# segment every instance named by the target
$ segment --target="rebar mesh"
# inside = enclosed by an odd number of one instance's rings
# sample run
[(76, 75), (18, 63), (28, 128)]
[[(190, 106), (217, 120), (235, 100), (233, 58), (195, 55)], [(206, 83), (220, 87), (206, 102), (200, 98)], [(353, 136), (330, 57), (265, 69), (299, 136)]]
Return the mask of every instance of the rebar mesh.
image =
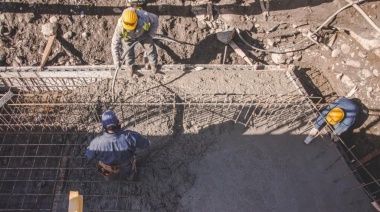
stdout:
[[(130, 182), (119, 180), (105, 182), (101, 176), (94, 174), (96, 163), (87, 164), (84, 157), (85, 149), (97, 133), (101, 131), (100, 116), (106, 109), (114, 110), (125, 128), (133, 128), (137, 126), (143, 129), (156, 129), (152, 132), (143, 132), (151, 138), (158, 138), (152, 144), (160, 142), (173, 134), (174, 128), (183, 127), (184, 131), (195, 126), (199, 128), (230, 121), (249, 127), (272, 129), (287, 126), (293, 129), (304, 125), (304, 117), (316, 113), (311, 104), (312, 98), (303, 93), (292, 72), (288, 73), (289, 85), (295, 85), (290, 93), (278, 95), (275, 90), (272, 95), (217, 93), (219, 94), (142, 92), (129, 96), (120, 96), (113, 102), (109, 95), (100, 97), (98, 93), (85, 92), (96, 88), (97, 84), (83, 92), (77, 92), (81, 87), (102, 80), (105, 87), (110, 84), (110, 71), (104, 69), (95, 72), (98, 76), (90, 75), (82, 77), (72, 69), (57, 68), (60, 77), (49, 77), (50, 71), (38, 73), (41, 77), (37, 76), (35, 72), (30, 73), (16, 70), (10, 73), (4, 72), (3, 84), (17, 89), (13, 95), (0, 94), (4, 101), (0, 110), (0, 211), (67, 211), (69, 190), (78, 190), (84, 198), (85, 210), (118, 211), (142, 211), (142, 185), (138, 182)], [(217, 67), (205, 65), (206, 69), (226, 69), (246, 71), (254, 71), (258, 67), (236, 66)], [(271, 67), (268, 73), (284, 73), (288, 69)], [(150, 168), (143, 165), (139, 167), (142, 172)], [(168, 67), (167, 69), (186, 69), (186, 67)], [(101, 208), (94, 208), (93, 202), (98, 202)], [(21, 77), (17, 77), (19, 71), (23, 72)], [(321, 99), (316, 98), (315, 103)]]
[[(95, 168), (93, 165), (86, 164), (84, 157), (85, 142), (88, 135), (30, 134), (1, 134), (0, 137), (2, 143), (1, 147), (0, 204), (0, 210), (12, 211), (20, 211), (24, 210), (35, 211), (67, 211), (68, 194), (70, 190), (78, 190), (84, 194), (84, 198), (85, 208), (89, 209), (93, 208), (90, 204), (95, 201), (104, 202), (102, 211), (113, 210), (131, 210), (133, 202), (138, 200), (141, 190), (139, 182), (129, 182), (120, 180), (112, 182), (105, 182), (100, 176), (88, 173), (93, 173)], [(111, 189), (113, 184), (117, 184), (118, 190)]]
[(238, 94), (195, 94), (190, 95), (143, 93), (130, 97), (122, 102), (100, 102), (94, 97), (90, 102), (87, 98), (79, 102), (77, 98), (70, 99), (67, 92), (50, 92), (46, 93), (22, 93), (14, 95), (1, 109), (0, 118), (0, 131), (7, 132), (34, 131), (39, 128), (45, 131), (65, 131), (88, 132), (96, 132), (100, 130), (99, 123), (99, 114), (107, 108), (112, 108), (121, 118), (126, 125), (135, 125), (144, 121), (151, 124), (158, 122), (169, 122), (173, 125), (176, 112), (178, 107), (183, 107), (183, 123), (188, 126), (195, 122), (199, 125), (207, 125), (221, 123), (228, 120), (248, 126), (271, 128), (292, 123), (304, 116), (312, 115), (314, 109), (308, 103), (310, 97), (298, 95), (260, 95)]
[[(0, 132), (1, 146), (0, 153), (1, 165), (0, 188), (1, 208), (8, 210), (36, 210), (47, 211), (67, 208), (67, 198), (70, 190), (78, 190), (84, 196), (85, 208), (92, 209), (91, 202), (103, 202), (101, 211), (114, 210), (139, 210), (141, 186), (138, 182), (128, 182), (122, 181), (104, 182), (99, 175), (87, 175), (95, 170), (95, 164), (90, 165), (86, 163), (84, 156), (85, 148), (96, 133), (101, 131), (100, 120), (100, 114), (107, 108), (112, 108), (126, 127), (155, 124), (159, 127), (165, 123), (165, 127), (173, 128), (176, 117), (181, 113), (183, 126), (197, 125), (201, 126), (220, 123), (230, 120), (249, 126), (271, 128), (281, 125), (288, 125), (306, 114), (313, 112), (311, 107), (307, 108), (303, 102), (308, 101), (308, 97), (297, 95), (285, 95), (209, 94), (169, 94), (143, 93), (123, 99), (123, 102), (101, 102), (96, 98), (70, 98), (70, 92), (56, 91), (40, 93), (21, 92), (16, 94), (1, 108), (0, 119)], [(119, 189), (115, 192), (112, 184), (118, 184)], [(172, 133), (168, 128), (167, 133)]]

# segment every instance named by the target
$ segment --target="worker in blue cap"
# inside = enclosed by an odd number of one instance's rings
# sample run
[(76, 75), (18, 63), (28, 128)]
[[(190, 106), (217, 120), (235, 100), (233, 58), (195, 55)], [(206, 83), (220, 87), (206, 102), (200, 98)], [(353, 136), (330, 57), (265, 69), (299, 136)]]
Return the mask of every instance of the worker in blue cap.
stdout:
[(98, 171), (104, 176), (106, 180), (109, 180), (111, 175), (118, 173), (127, 177), (136, 171), (136, 163), (135, 152), (137, 148), (146, 149), (150, 147), (150, 141), (137, 132), (129, 130), (122, 130), (118, 119), (115, 113), (111, 110), (107, 110), (102, 115), (101, 119), (104, 131), (103, 133), (92, 140), (86, 151), (86, 159), (89, 161), (95, 158), (98, 160)]

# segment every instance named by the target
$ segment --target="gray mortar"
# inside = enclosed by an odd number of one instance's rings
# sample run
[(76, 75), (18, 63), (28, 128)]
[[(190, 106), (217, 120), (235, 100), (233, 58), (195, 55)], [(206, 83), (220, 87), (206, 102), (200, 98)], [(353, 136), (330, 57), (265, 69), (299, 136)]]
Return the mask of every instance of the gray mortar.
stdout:
[(357, 186), (357, 182), (353, 175), (344, 178), (335, 183), (334, 180), (341, 177), (345, 173), (350, 172), (344, 160), (340, 160), (330, 168), (325, 170), (341, 155), (334, 146), (330, 148), (318, 158), (315, 157), (330, 143), (320, 139), (308, 146), (303, 143), (304, 136), (295, 135), (284, 128), (278, 133), (266, 133), (265, 131), (249, 129), (245, 133), (243, 129), (237, 129), (230, 133), (225, 133), (215, 136), (216, 141), (208, 150), (202, 159), (190, 163), (189, 173), (196, 177), (193, 187), (181, 197), (179, 211), (309, 211), (374, 211), (363, 190), (346, 192), (347, 189)]

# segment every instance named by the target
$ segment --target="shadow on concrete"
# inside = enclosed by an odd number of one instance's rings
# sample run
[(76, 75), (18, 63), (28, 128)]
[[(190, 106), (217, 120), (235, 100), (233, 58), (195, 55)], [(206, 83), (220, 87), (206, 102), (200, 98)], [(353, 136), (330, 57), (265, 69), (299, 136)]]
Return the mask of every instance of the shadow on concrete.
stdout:
[[(156, 40), (154, 44), (164, 51), (172, 58), (174, 63), (191, 64), (208, 64), (218, 59), (221, 65), (223, 61), (224, 52), (226, 44), (221, 43), (217, 38), (216, 34), (211, 34), (199, 42), (194, 48), (194, 50), (190, 57), (186, 58), (182, 58), (168, 45), (164, 41)], [(267, 64), (263, 57), (259, 57), (249, 51), (250, 49), (239, 39), (238, 39), (236, 35), (233, 39), (235, 42), (241, 49), (251, 60), (252, 63), (258, 62), (265, 65)], [(227, 45), (227, 49), (226, 53), (225, 64), (231, 64), (231, 60), (230, 54), (236, 52), (230, 47), (232, 46)], [(243, 64), (247, 64), (243, 59), (241, 59)], [(205, 54), (205, 52), (210, 52), (210, 54)]]
[[(217, 39), (215, 34), (211, 34), (204, 39), (200, 41), (189, 58), (185, 58), (183, 59), (175, 53), (175, 51), (167, 45), (160, 41), (159, 40), (155, 42), (155, 46), (156, 45), (167, 53), (173, 60), (174, 64), (178, 63), (187, 64), (207, 64), (216, 59), (217, 59), (217, 53), (219, 53), (223, 54), (224, 52), (224, 45), (221, 44)], [(215, 54), (203, 54), (206, 52), (215, 52)]]

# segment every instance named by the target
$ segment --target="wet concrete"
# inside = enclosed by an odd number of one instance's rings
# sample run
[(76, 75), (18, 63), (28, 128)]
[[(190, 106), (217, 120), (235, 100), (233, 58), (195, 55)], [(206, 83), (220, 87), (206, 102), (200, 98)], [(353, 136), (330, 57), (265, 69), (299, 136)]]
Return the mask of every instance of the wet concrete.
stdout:
[(358, 189), (347, 193), (347, 189), (357, 186), (358, 182), (353, 175), (349, 175), (336, 182), (333, 181), (350, 171), (345, 161), (341, 159), (335, 163), (333, 162), (341, 155), (334, 144), (323, 153), (320, 152), (330, 143), (320, 138), (315, 140), (309, 147), (302, 142), (306, 135), (295, 135), (289, 132), (271, 132), (265, 133), (252, 129), (243, 133), (237, 132), (219, 135), (215, 144), (209, 148), (203, 159), (192, 163), (189, 171), (196, 176), (195, 184), (189, 191), (182, 195), (180, 211), (375, 211), (371, 205), (363, 190)]

